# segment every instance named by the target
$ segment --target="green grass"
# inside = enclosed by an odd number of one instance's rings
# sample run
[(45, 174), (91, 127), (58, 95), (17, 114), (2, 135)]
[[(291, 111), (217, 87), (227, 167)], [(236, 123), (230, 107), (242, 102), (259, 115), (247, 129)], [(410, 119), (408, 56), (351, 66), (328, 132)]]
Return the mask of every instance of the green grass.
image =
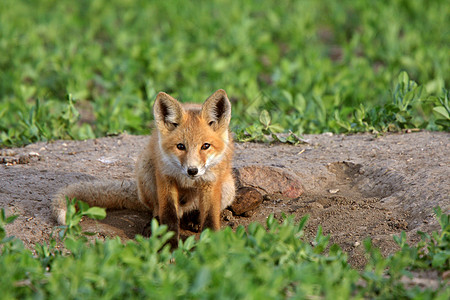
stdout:
[[(0, 277), (1, 299), (204, 299), (448, 299), (450, 292), (449, 282), (441, 277), (450, 266), (450, 229), (449, 216), (436, 209), (436, 214), (442, 229), (429, 235), (421, 232), (423, 241), (412, 247), (406, 244), (405, 233), (394, 238), (401, 250), (385, 259), (369, 240), (364, 241), (364, 245), (368, 261), (362, 271), (355, 270), (347, 263), (347, 255), (335, 244), (328, 248), (329, 236), (322, 235), (320, 226), (316, 238), (311, 241), (306, 238), (303, 230), (308, 217), (303, 218), (299, 224), (294, 223), (292, 218), (285, 218), (281, 224), (271, 216), (267, 220), (266, 226), (254, 223), (245, 228), (240, 225), (234, 233), (230, 227), (218, 232), (204, 231), (198, 241), (193, 236), (179, 244), (179, 248), (171, 252), (165, 242), (174, 234), (152, 220), (152, 235), (149, 239), (138, 236), (135, 241), (122, 242), (119, 238), (103, 241), (87, 242), (78, 223), (82, 215), (105, 217), (100, 209), (80, 205), (77, 213), (72, 202), (68, 208), (67, 225), (59, 227), (59, 238), (52, 239), (49, 244), (36, 244), (36, 255), (25, 249), (21, 241), (5, 234), (4, 225), (13, 221), (14, 217), (6, 217), (2, 209), (0, 216), (0, 271), (5, 275)], [(432, 270), (438, 274), (438, 287), (407, 286), (403, 278), (413, 278), (415, 273), (426, 272)]]
[[(182, 100), (201, 102), (217, 88), (225, 88), (233, 101), (233, 128), (239, 139), (261, 139), (268, 129), (259, 120), (263, 110), (268, 111), (273, 126), (267, 133), (292, 132), (297, 134), (325, 132), (385, 131), (416, 127), (437, 130), (449, 130), (448, 112), (440, 101), (444, 101), (450, 81), (450, 61), (448, 57), (450, 8), (445, 0), (389, 1), (272, 1), (144, 1), (100, 0), (71, 2), (47, 0), (34, 1), (16, 0), (2, 0), (0, 6), (0, 146), (20, 145), (40, 140), (64, 138), (84, 139), (127, 131), (136, 134), (148, 133), (151, 120), (151, 107), (157, 91), (165, 91)], [(403, 70), (422, 87), (420, 95), (402, 109), (397, 104), (396, 87), (404, 81)]]

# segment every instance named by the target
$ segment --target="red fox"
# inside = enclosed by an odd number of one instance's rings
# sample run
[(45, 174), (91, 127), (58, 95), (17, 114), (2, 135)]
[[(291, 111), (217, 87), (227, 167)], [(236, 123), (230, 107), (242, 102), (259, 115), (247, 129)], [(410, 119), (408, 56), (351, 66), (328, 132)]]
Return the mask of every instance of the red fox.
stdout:
[(60, 225), (65, 223), (66, 204), (65, 197), (74, 198), (86, 202), (91, 206), (98, 206), (106, 208), (127, 208), (141, 210), (151, 210), (154, 217), (159, 217), (160, 223), (167, 225), (170, 230), (175, 232), (175, 237), (169, 242), (175, 247), (179, 238), (180, 217), (185, 213), (197, 209), (200, 213), (200, 229), (209, 228), (216, 230), (220, 229), (220, 212), (231, 204), (235, 196), (235, 186), (232, 171), (233, 142), (229, 129), (231, 114), (231, 104), (224, 90), (219, 89), (202, 104), (182, 104), (168, 94), (161, 92), (157, 95), (153, 108), (154, 120), (154, 129), (148, 144), (138, 158), (135, 168), (136, 182), (116, 182), (112, 181), (84, 182), (71, 185), (59, 191), (52, 202), (52, 213)]

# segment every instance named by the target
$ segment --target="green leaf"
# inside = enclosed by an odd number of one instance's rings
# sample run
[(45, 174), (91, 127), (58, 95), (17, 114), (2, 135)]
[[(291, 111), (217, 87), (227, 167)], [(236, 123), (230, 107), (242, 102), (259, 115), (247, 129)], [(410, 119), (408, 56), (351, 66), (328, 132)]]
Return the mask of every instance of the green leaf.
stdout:
[(440, 106), (436, 106), (438, 107), (434, 107), (433, 110), (437, 113), (445, 118), (445, 119), (450, 120), (450, 117), (448, 111), (444, 108), (446, 107)]
[(439, 119), (434, 122), (438, 125), (439, 125), (443, 126), (444, 130), (446, 130), (450, 129), (450, 120)]
[(446, 263), (447, 265), (450, 258), (450, 251), (448, 250), (446, 251), (444, 251), (437, 253), (433, 256), (432, 263), (432, 267), (436, 268), (441, 267), (445, 267)]
[(265, 126), (266, 128), (269, 127), (271, 120), (270, 116), (267, 110), (263, 110), (260, 114), (259, 121), (260, 119), (261, 124)]
[(13, 221), (19, 217), (18, 215), (12, 215), (6, 218), (6, 224), (11, 224), (9, 223), (15, 222)]
[(191, 290), (194, 294), (198, 293), (207, 287), (211, 280), (211, 273), (208, 267), (204, 266), (199, 270), (191, 288)]
[(83, 212), (87, 211), (89, 209), (89, 205), (85, 202), (80, 200), (76, 200), (76, 205), (78, 205), (78, 209)]
[(272, 124), (268, 126), (268, 129), (274, 133), (279, 133), (284, 131), (284, 129), (281, 125), (277, 124)]
[(396, 113), (398, 114), (395, 114), (396, 120), (400, 123), (406, 123), (406, 120), (404, 116), (403, 117), (400, 113)]
[(407, 72), (403, 71), (399, 74), (398, 79), (399, 84), (402, 84), (406, 86), (409, 84), (409, 76)]
[(282, 143), (286, 143), (287, 142), (287, 138), (282, 136), (283, 135), (272, 133), (271, 135), (273, 139)]
[(85, 215), (91, 218), (100, 220), (105, 218), (106, 216), (106, 210), (105, 208), (95, 207), (91, 207), (83, 213)]

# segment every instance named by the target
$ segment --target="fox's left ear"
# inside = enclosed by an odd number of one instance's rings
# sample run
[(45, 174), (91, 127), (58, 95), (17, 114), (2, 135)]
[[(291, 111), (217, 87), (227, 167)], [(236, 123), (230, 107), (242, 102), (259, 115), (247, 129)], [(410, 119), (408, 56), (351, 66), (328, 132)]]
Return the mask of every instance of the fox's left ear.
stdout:
[(213, 94), (203, 103), (202, 108), (202, 116), (214, 130), (225, 127), (228, 127), (231, 117), (231, 104), (229, 100), (225, 91), (220, 89)]

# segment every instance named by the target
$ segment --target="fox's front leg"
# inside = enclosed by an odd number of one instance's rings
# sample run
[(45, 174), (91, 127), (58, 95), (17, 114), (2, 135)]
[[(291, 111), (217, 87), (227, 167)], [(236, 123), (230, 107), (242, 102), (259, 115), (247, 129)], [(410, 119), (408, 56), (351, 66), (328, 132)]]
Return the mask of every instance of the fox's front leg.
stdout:
[(208, 228), (215, 230), (220, 230), (220, 222), (221, 200), (222, 195), (221, 190), (221, 185), (214, 185), (216, 186), (211, 186), (204, 190), (204, 191), (200, 196), (200, 226), (201, 230)]
[(180, 223), (178, 211), (179, 209), (178, 204), (179, 192), (177, 186), (169, 181), (162, 180), (161, 178), (157, 178), (158, 186), (157, 192), (159, 205), (158, 210), (159, 219), (161, 224), (167, 225), (169, 231), (173, 231), (175, 234), (169, 241), (172, 248), (176, 248), (178, 245), (179, 235), (179, 231)]

